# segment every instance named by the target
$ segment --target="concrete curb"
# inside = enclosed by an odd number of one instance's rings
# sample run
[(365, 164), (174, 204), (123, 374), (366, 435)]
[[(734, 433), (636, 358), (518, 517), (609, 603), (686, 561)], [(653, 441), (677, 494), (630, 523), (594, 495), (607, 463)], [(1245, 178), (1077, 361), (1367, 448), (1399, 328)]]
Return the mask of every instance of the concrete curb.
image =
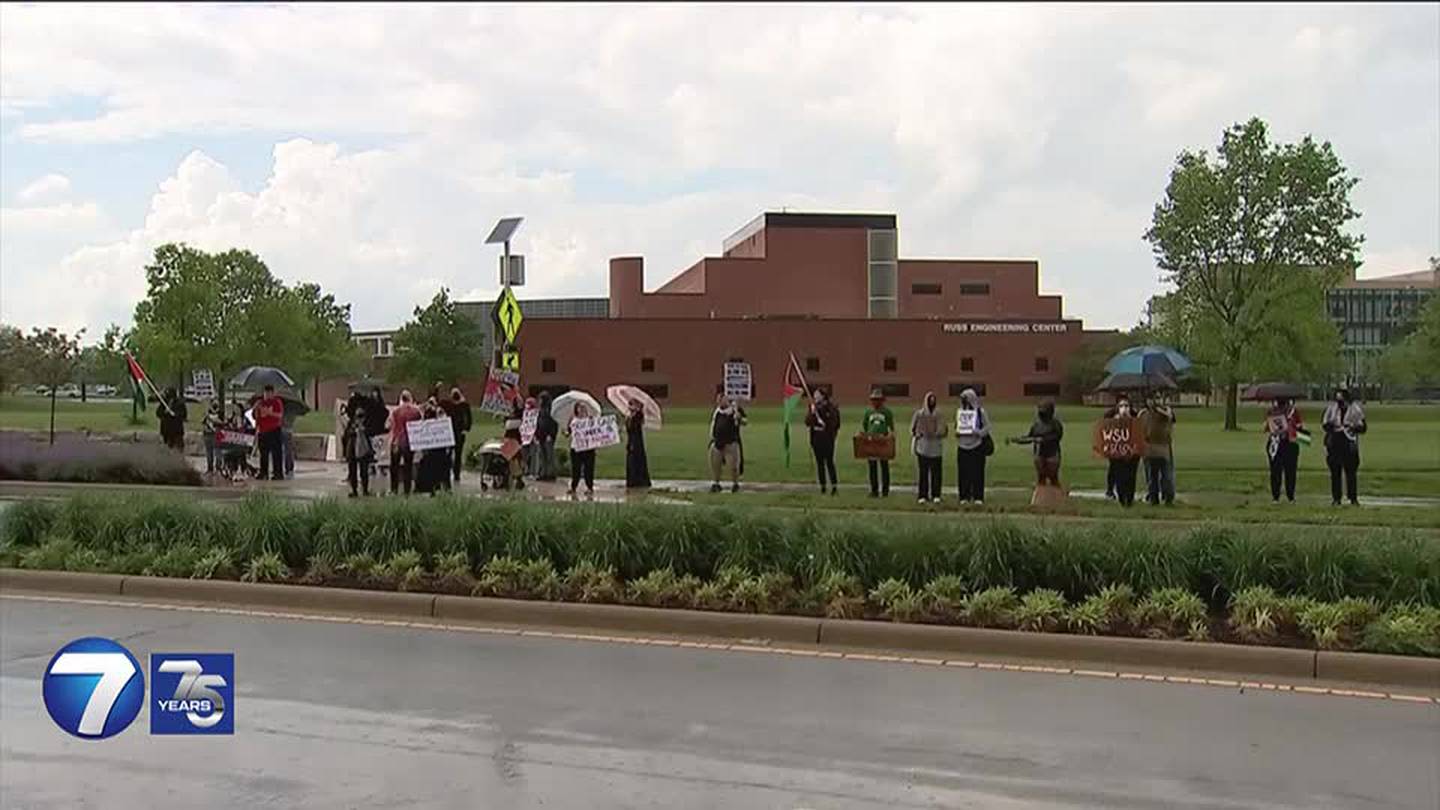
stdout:
[(0, 592), (18, 591), (107, 597), (122, 596), (243, 608), (254, 607), (444, 619), (456, 623), (497, 624), (616, 631), (671, 636), (692, 636), (905, 651), (942, 652), (963, 656), (991, 656), (1084, 663), (1100, 667), (1136, 666), (1386, 685), (1401, 685), (1440, 691), (1440, 659), (1300, 649), (1008, 631), (932, 625), (574, 603), (485, 598), (309, 586), (29, 570), (0, 568)]
[(292, 499), (306, 499), (303, 494), (279, 488), (269, 490), (223, 487), (144, 484), (24, 481), (8, 480), (0, 482), (0, 498), (60, 499), (82, 494), (123, 495), (127, 494), (170, 495), (202, 498), (206, 500), (238, 500), (256, 492), (265, 491), (277, 497)]

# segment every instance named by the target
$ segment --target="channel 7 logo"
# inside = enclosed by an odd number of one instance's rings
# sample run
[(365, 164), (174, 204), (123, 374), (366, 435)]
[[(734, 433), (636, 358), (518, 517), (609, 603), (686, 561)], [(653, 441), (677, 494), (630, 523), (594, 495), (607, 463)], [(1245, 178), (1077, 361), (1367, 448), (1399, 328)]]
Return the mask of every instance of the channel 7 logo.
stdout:
[(150, 657), (151, 670), (150, 693), (152, 702), (150, 716), (152, 734), (181, 734), (234, 735), (234, 654), (206, 654), (152, 653)]

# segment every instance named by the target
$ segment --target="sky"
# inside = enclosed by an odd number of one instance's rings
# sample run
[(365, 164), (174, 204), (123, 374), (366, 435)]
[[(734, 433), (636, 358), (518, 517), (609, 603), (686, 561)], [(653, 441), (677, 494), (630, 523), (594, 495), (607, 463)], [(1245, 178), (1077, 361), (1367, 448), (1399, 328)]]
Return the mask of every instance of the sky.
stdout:
[(512, 249), (527, 256), (526, 297), (606, 295), (610, 256), (645, 255), (647, 290), (720, 247), (723, 238), (764, 210), (878, 211), (898, 214), (901, 257), (1038, 258), (1043, 292), (1064, 295), (1064, 314), (1094, 328), (1129, 327), (1163, 284), (1143, 235), (1179, 151), (1215, 148), (1223, 128), (1259, 115), (1279, 140), (1329, 140), (1355, 177), (1365, 276), (1419, 270), (1440, 250), (1440, 5), (1320, 6), (777, 5), (67, 4), (0, 4), (0, 320), (23, 327), (54, 325), (98, 338), (108, 323), (129, 324), (155, 246), (176, 240), (209, 250), (250, 248), (285, 282), (315, 281), (351, 307), (356, 330), (396, 327), (444, 286), (460, 299), (489, 298), (496, 288), (497, 249), (482, 242), (500, 216), (525, 216)]

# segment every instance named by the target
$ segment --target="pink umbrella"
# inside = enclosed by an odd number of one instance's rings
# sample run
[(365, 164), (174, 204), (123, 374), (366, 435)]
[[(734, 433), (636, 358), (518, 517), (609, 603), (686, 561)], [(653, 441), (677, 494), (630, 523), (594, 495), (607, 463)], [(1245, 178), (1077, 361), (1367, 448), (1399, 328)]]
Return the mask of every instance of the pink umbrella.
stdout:
[(631, 385), (613, 385), (606, 389), (607, 400), (618, 410), (623, 418), (628, 417), (632, 402), (639, 402), (643, 409), (645, 428), (652, 430), (659, 430), (662, 425), (662, 416), (660, 407), (650, 396), (640, 389)]

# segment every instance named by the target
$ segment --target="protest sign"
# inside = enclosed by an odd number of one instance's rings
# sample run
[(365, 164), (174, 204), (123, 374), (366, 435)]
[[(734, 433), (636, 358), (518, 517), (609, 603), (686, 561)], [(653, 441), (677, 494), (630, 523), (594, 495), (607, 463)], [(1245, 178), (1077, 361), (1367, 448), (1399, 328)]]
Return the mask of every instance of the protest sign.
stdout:
[(749, 401), (752, 396), (752, 380), (750, 363), (741, 362), (725, 362), (723, 376), (724, 384), (723, 388), (725, 397), (739, 401)]
[(522, 445), (527, 445), (532, 444), (537, 427), (539, 411), (538, 408), (528, 408), (523, 411), (520, 429), (521, 441)]
[(1117, 417), (1099, 420), (1096, 424), (1092, 438), (1092, 448), (1097, 455), (1107, 459), (1126, 460), (1140, 457), (1144, 451), (1144, 436), (1133, 417)]
[(210, 400), (215, 398), (215, 390), (212, 373), (207, 369), (198, 369), (193, 371), (192, 375), (193, 393), (195, 398), (199, 400)]
[(956, 413), (956, 433), (960, 436), (966, 436), (975, 435), (978, 431), (978, 411), (970, 409), (959, 409)]
[(253, 447), (256, 441), (255, 435), (242, 431), (223, 429), (216, 431), (215, 440), (218, 445), (226, 445), (234, 447)]
[(411, 421), (406, 424), (410, 451), (420, 451), (453, 447), (455, 443), (451, 419), (443, 417)]
[(577, 452), (621, 444), (618, 422), (613, 414), (600, 417), (591, 417), (576, 419), (570, 423), (571, 438), (570, 449)]
[(519, 397), (519, 373), (492, 367), (489, 372), (480, 407), (481, 412), (507, 416), (512, 412), (514, 400)]

